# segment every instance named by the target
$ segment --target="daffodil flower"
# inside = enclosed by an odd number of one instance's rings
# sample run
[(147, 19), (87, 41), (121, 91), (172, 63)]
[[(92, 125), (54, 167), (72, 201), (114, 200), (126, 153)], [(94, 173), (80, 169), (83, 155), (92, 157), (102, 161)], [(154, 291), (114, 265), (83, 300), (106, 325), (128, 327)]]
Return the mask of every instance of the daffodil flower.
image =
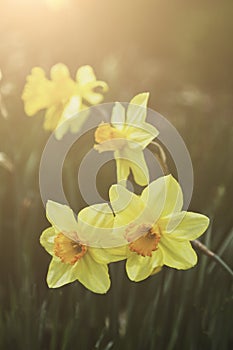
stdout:
[(208, 217), (197, 213), (182, 211), (183, 201), (183, 197), (181, 188), (176, 180), (170, 175), (160, 178), (154, 181), (145, 188), (140, 196), (136, 195), (120, 185), (113, 185), (110, 189), (110, 198), (112, 207), (115, 213), (114, 226), (117, 228), (124, 228), (124, 236), (128, 243), (126, 269), (129, 278), (134, 281), (141, 281), (157, 271), (164, 265), (178, 269), (188, 269), (194, 266), (197, 262), (197, 256), (190, 243), (191, 240), (195, 240), (207, 229), (209, 222)]
[[(55, 131), (56, 138), (60, 139), (67, 131), (70, 128), (72, 132), (77, 132), (81, 127), (85, 121), (87, 116), (87, 109), (88, 105), (94, 105), (100, 103), (103, 99), (103, 94), (93, 91), (97, 88), (102, 88), (103, 93), (109, 88), (105, 82), (96, 80), (96, 77), (92, 68), (88, 65), (80, 67), (77, 71), (76, 76), (76, 82), (71, 78), (68, 68), (63, 64), (60, 63), (53, 66), (50, 72), (51, 80), (47, 79), (44, 70), (39, 67), (33, 67), (31, 74), (27, 77), (27, 81), (22, 94), (22, 98), (24, 102), (25, 112), (28, 116), (32, 116), (41, 110), (46, 109), (44, 125), (45, 130)], [(86, 113), (82, 113), (76, 118), (71, 120), (77, 113), (85, 109)], [(70, 119), (70, 124), (65, 122)]]
[[(111, 237), (111, 229), (113, 225), (113, 215), (112, 211), (107, 204), (101, 204), (91, 207), (85, 208), (79, 212), (77, 221), (72, 210), (67, 206), (52, 201), (48, 201), (46, 208), (47, 217), (52, 226), (43, 231), (40, 240), (42, 245), (52, 257), (47, 276), (47, 283), (50, 288), (56, 288), (71, 282), (77, 280), (90, 290), (96, 293), (106, 293), (110, 286), (110, 281), (107, 263), (125, 259), (126, 256), (124, 247), (114, 248), (114, 255), (111, 248), (106, 248), (106, 246), (112, 246), (115, 238)], [(112, 239), (114, 240), (108, 243)]]
[(101, 123), (95, 131), (95, 139), (96, 143), (94, 147), (98, 152), (110, 151), (114, 151), (114, 156), (116, 160), (117, 172), (117, 183), (127, 180), (131, 170), (133, 174), (135, 182), (142, 186), (148, 184), (149, 180), (149, 175), (147, 165), (144, 156), (143, 151), (147, 146), (158, 134), (158, 130), (150, 124), (145, 122), (147, 112), (146, 108), (149, 96), (149, 93), (142, 93), (135, 96), (130, 102), (126, 111), (122, 104), (117, 102), (113, 108), (111, 119), (111, 123)]

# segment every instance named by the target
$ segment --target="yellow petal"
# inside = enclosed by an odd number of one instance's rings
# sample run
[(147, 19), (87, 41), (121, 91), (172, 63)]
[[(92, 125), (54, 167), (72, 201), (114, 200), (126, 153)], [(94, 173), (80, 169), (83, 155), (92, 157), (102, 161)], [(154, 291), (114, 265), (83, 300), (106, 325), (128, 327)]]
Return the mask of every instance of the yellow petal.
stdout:
[(80, 111), (82, 104), (82, 100), (80, 96), (76, 95), (75, 95), (71, 97), (65, 107), (62, 116), (62, 120), (66, 120), (71, 118), (75, 116)]
[(129, 105), (128, 105), (126, 122), (133, 125), (139, 125), (145, 121), (147, 112), (147, 104), (149, 96), (149, 93), (141, 93), (137, 95), (131, 100)]
[(72, 210), (66, 205), (62, 205), (53, 201), (48, 200), (46, 207), (46, 214), (47, 218), (53, 226), (57, 231), (58, 232), (62, 232), (67, 235), (70, 232), (78, 232), (78, 224), (74, 216), (74, 214)]
[(52, 227), (48, 227), (50, 228), (45, 229), (42, 233), (40, 237), (40, 242), (41, 244), (49, 254), (53, 255), (54, 251), (54, 238), (55, 238), (57, 234), (54, 228)]
[(119, 153), (117, 150), (115, 153), (116, 164), (117, 172), (117, 182), (123, 184), (128, 177), (130, 173), (130, 163), (127, 159), (119, 158)]
[(108, 229), (113, 227), (113, 221), (114, 217), (112, 211), (107, 203), (101, 203), (103, 204), (98, 204), (87, 207), (81, 210), (78, 215), (78, 222), (83, 223), (91, 227), (104, 228)]
[(53, 258), (50, 264), (47, 276), (47, 283), (50, 288), (57, 288), (74, 281), (78, 280), (87, 288), (96, 293), (106, 293), (110, 286), (110, 278), (109, 278), (107, 265), (97, 263), (88, 252), (80, 260), (73, 265), (63, 263), (57, 257)]
[(158, 249), (157, 251), (153, 252), (152, 257), (147, 256), (145, 257), (141, 256), (136, 253), (132, 253), (127, 260), (126, 264), (126, 268), (127, 274), (130, 280), (137, 282), (141, 281), (145, 279), (154, 273), (154, 269), (159, 267), (162, 263), (162, 254), (160, 250)]
[(154, 269), (151, 274), (152, 275), (159, 273), (162, 269), (162, 266), (161, 266), (154, 268)]
[(123, 212), (127, 211), (128, 216), (128, 220), (129, 222), (135, 219), (135, 214), (136, 214), (145, 208), (139, 196), (135, 195), (135, 194), (124, 187), (120, 185), (114, 184), (116, 185), (112, 185), (109, 191), (109, 196), (112, 207), (115, 214), (115, 215)]
[(167, 233), (171, 237), (175, 239), (182, 240), (190, 240), (188, 241), (194, 240), (203, 234), (206, 230), (209, 224), (209, 218), (206, 216), (198, 213), (188, 212), (181, 212), (179, 213), (175, 213), (160, 219), (159, 224), (163, 231)]
[(115, 214), (114, 223), (115, 228), (123, 226), (123, 228), (130, 224), (138, 225), (142, 223), (147, 223), (148, 221), (147, 212), (145, 208), (144, 204), (140, 197), (129, 191), (124, 187), (120, 185), (114, 185), (110, 187), (109, 195), (111, 204)]
[(58, 105), (53, 105), (47, 109), (46, 114), (45, 112), (44, 129), (47, 130), (52, 131), (56, 129), (57, 125), (58, 125), (61, 118), (63, 112), (63, 108), (64, 108), (62, 104), (56, 104)]
[(152, 220), (155, 222), (161, 217), (162, 212), (165, 205), (166, 193), (166, 177), (161, 177), (151, 183), (142, 191), (141, 198), (144, 203), (144, 204), (148, 209), (149, 212), (150, 210)]
[(84, 286), (93, 292), (103, 294), (107, 292), (110, 287), (110, 280), (108, 272), (108, 268), (106, 264), (100, 264), (95, 261), (91, 255), (87, 253), (78, 263), (77, 271), (78, 279)]
[(56, 258), (53, 258), (49, 266), (47, 277), (47, 281), (49, 288), (57, 288), (69, 283), (70, 283), (78, 279), (77, 273), (78, 269), (79, 262), (78, 262), (74, 265), (67, 264), (63, 263), (60, 259), (55, 257)]
[(90, 206), (85, 208), (79, 212), (78, 217), (79, 232), (78, 236), (82, 242), (90, 247), (103, 248), (107, 248), (118, 247), (123, 245), (127, 243), (120, 230), (113, 229), (114, 219), (113, 213), (108, 204), (104, 203)]
[(117, 167), (117, 179), (119, 183), (122, 180), (126, 180), (129, 174), (129, 168), (131, 168), (134, 177), (134, 181), (140, 185), (143, 186), (147, 185), (149, 181), (149, 174), (146, 162), (145, 161), (144, 155), (142, 150), (138, 149), (131, 149), (128, 147), (124, 147), (123, 149), (118, 151), (119, 152), (115, 152), (116, 163)]
[(67, 66), (61, 63), (59, 63), (51, 67), (50, 73), (51, 79), (56, 82), (61, 82), (62, 80), (66, 80), (70, 78), (70, 74), (68, 69)]
[(144, 186), (148, 184), (149, 182), (149, 173), (148, 169), (147, 164), (144, 157), (143, 151), (141, 151), (127, 150), (127, 156), (130, 157), (130, 167), (132, 171), (134, 179), (135, 182), (141, 186)]
[(44, 70), (39, 67), (32, 68), (31, 74), (27, 78), (27, 82), (25, 86), (22, 94), (22, 98), (24, 102), (25, 113), (29, 116), (32, 116), (40, 110), (46, 108), (48, 108), (51, 103), (52, 93), (52, 85), (50, 81), (46, 78)]
[(83, 94), (83, 96), (87, 102), (91, 104), (91, 105), (95, 105), (101, 103), (103, 100), (103, 96), (102, 94), (91, 91), (85, 91)]
[(76, 77), (77, 82), (81, 85), (84, 85), (91, 82), (95, 82), (96, 81), (96, 77), (94, 71), (92, 67), (88, 65), (84, 65), (86, 66), (82, 66), (77, 70)]
[[(69, 129), (77, 129), (77, 125), (75, 124), (79, 123), (81, 128), (81, 126), (85, 121), (83, 117), (81, 121), (78, 113), (80, 110), (82, 105), (82, 101), (80, 96), (76, 95), (71, 97), (67, 104), (65, 105), (60, 117), (58, 125), (56, 128), (55, 133), (56, 138), (59, 140), (66, 134)], [(80, 115), (82, 115), (81, 112)]]
[(100, 263), (104, 263), (107, 264), (113, 262), (124, 260), (128, 255), (128, 249), (127, 245), (122, 246), (113, 248), (104, 248), (106, 249), (98, 248), (90, 248), (89, 246), (88, 250), (89, 254), (93, 257), (94, 260)]
[(166, 216), (172, 213), (181, 211), (183, 204), (183, 198), (182, 191), (178, 182), (171, 176), (173, 175), (164, 176), (159, 178), (148, 185), (148, 187), (144, 189), (142, 193), (141, 198), (145, 204), (149, 208), (153, 208), (153, 212), (151, 209), (155, 221), (160, 217)]
[(120, 130), (122, 130), (124, 126), (125, 120), (125, 109), (123, 105), (118, 102), (116, 102), (113, 108), (112, 113), (111, 120), (111, 124), (116, 128)]
[(139, 126), (128, 126), (127, 129), (127, 138), (131, 141), (133, 141), (128, 144), (132, 148), (139, 148), (143, 149), (149, 144), (150, 144), (153, 139), (158, 136), (159, 132), (158, 131), (155, 127), (150, 124), (146, 123), (143, 123)]
[(81, 88), (81, 93), (84, 99), (89, 103), (93, 105), (97, 104), (103, 101), (104, 97), (103, 97), (102, 93), (95, 92), (94, 89), (99, 88), (103, 89), (102, 90), (102, 92), (106, 92), (108, 90), (108, 86), (105, 82), (101, 81), (96, 81), (87, 84), (82, 87)]
[(164, 264), (170, 267), (178, 269), (188, 269), (194, 266), (197, 262), (197, 256), (190, 243), (191, 242), (185, 241), (180, 241), (168, 236), (169, 235), (162, 235), (161, 240), (159, 244), (159, 246), (163, 254), (163, 260)]
[(87, 65), (79, 68), (76, 74), (76, 79), (79, 85), (81, 94), (84, 99), (89, 103), (93, 105), (100, 103), (103, 99), (103, 95), (100, 93), (94, 91), (94, 89), (99, 88), (101, 88), (103, 93), (104, 92), (108, 90), (108, 86), (105, 82), (101, 81), (97, 81), (96, 78), (95, 74), (91, 66)]
[(169, 175), (165, 177), (165, 181), (166, 189), (165, 187), (166, 192), (166, 196), (165, 203), (161, 216), (165, 216), (170, 214), (174, 212), (178, 212), (181, 211), (183, 204), (183, 196), (181, 188), (179, 184), (176, 179), (173, 176)]

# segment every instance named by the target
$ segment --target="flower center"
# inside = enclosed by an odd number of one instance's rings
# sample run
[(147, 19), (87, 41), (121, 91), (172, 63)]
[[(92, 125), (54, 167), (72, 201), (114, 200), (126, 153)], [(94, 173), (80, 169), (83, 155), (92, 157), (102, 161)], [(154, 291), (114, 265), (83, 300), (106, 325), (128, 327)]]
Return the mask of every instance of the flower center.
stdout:
[(100, 152), (107, 151), (113, 151), (118, 150), (124, 147), (126, 143), (126, 137), (124, 132), (113, 127), (108, 123), (101, 123), (98, 127), (95, 132), (95, 141), (99, 144), (94, 146), (94, 148)]
[(87, 247), (70, 239), (63, 234), (64, 233), (59, 233), (56, 237), (54, 241), (55, 245), (54, 246), (54, 252), (56, 256), (60, 258), (62, 262), (67, 263), (71, 265), (73, 265), (84, 256), (87, 251)]
[(95, 141), (98, 143), (100, 143), (108, 141), (114, 139), (120, 138), (124, 138), (124, 133), (119, 130), (113, 127), (108, 123), (101, 123), (98, 127), (95, 132)]
[(155, 228), (150, 226), (146, 225), (143, 224), (138, 227), (137, 231), (141, 233), (142, 235), (138, 238), (130, 243), (129, 245), (129, 249), (134, 252), (135, 252), (139, 255), (146, 257), (147, 256), (152, 256), (152, 252), (158, 249), (158, 245), (161, 237), (160, 231), (158, 227)]

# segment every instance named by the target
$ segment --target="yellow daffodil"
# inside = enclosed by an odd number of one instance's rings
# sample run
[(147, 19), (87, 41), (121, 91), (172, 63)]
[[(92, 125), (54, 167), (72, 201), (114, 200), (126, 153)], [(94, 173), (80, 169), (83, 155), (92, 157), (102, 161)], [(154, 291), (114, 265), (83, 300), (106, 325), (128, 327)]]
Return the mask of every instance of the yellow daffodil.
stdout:
[(119, 184), (111, 186), (110, 193), (111, 204), (115, 214), (115, 227), (124, 228), (124, 236), (128, 243), (126, 269), (129, 278), (134, 281), (141, 281), (157, 271), (164, 265), (178, 269), (188, 269), (194, 266), (197, 262), (197, 256), (190, 243), (198, 237), (207, 229), (209, 222), (208, 217), (197, 213), (182, 211), (183, 201), (183, 197), (181, 188), (176, 180), (170, 175), (160, 178), (154, 181), (145, 188), (140, 196), (135, 195)]
[(76, 82), (71, 78), (68, 68), (63, 64), (60, 63), (53, 66), (50, 72), (51, 80), (47, 79), (44, 71), (42, 68), (38, 67), (33, 68), (31, 73), (27, 78), (27, 82), (22, 93), (22, 97), (25, 107), (25, 112), (28, 116), (32, 116), (41, 110), (46, 109), (45, 117), (44, 128), (51, 131), (56, 130), (54, 135), (59, 139), (63, 136), (70, 126), (71, 132), (77, 132), (86, 119), (88, 113), (81, 113), (77, 120), (73, 120), (70, 124), (64, 121), (72, 118), (74, 116), (79, 112), (86, 109), (89, 105), (94, 105), (100, 103), (103, 99), (103, 94), (95, 92), (95, 88), (102, 88), (103, 92), (107, 91), (108, 87), (105, 82), (96, 80), (96, 77), (92, 68), (88, 65), (80, 67), (77, 71), (76, 76)]
[(111, 123), (101, 123), (95, 131), (95, 140), (97, 144), (93, 147), (100, 152), (109, 151), (114, 151), (114, 156), (116, 160), (117, 170), (117, 182), (127, 180), (131, 170), (133, 174), (135, 182), (142, 186), (148, 184), (149, 180), (148, 168), (144, 156), (143, 151), (147, 146), (158, 134), (158, 130), (150, 124), (145, 122), (147, 112), (146, 108), (149, 96), (149, 93), (142, 93), (135, 96), (130, 102), (126, 111), (122, 104), (117, 102), (113, 108), (111, 119)]
[(76, 280), (80, 282), (87, 288), (96, 293), (106, 293), (110, 286), (110, 281), (107, 264), (111, 261), (112, 262), (124, 259), (126, 256), (124, 247), (114, 248), (114, 255), (111, 248), (104, 248), (107, 246), (111, 246), (115, 244), (110, 232), (113, 225), (113, 213), (107, 204), (101, 204), (91, 207), (87, 207), (79, 212), (77, 221), (72, 211), (68, 206), (59, 204), (52, 201), (48, 201), (46, 208), (47, 217), (52, 226), (43, 231), (40, 240), (42, 245), (52, 257), (47, 276), (47, 283), (50, 288), (56, 288)]

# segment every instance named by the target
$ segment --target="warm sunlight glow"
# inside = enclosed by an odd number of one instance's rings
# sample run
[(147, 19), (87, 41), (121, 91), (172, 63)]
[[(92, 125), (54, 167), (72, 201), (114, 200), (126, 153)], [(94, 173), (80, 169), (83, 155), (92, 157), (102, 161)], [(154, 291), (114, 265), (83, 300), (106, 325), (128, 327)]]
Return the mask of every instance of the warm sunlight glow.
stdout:
[(59, 10), (64, 8), (68, 6), (70, 2), (69, 0), (44, 0), (47, 6), (52, 9), (55, 10)]

